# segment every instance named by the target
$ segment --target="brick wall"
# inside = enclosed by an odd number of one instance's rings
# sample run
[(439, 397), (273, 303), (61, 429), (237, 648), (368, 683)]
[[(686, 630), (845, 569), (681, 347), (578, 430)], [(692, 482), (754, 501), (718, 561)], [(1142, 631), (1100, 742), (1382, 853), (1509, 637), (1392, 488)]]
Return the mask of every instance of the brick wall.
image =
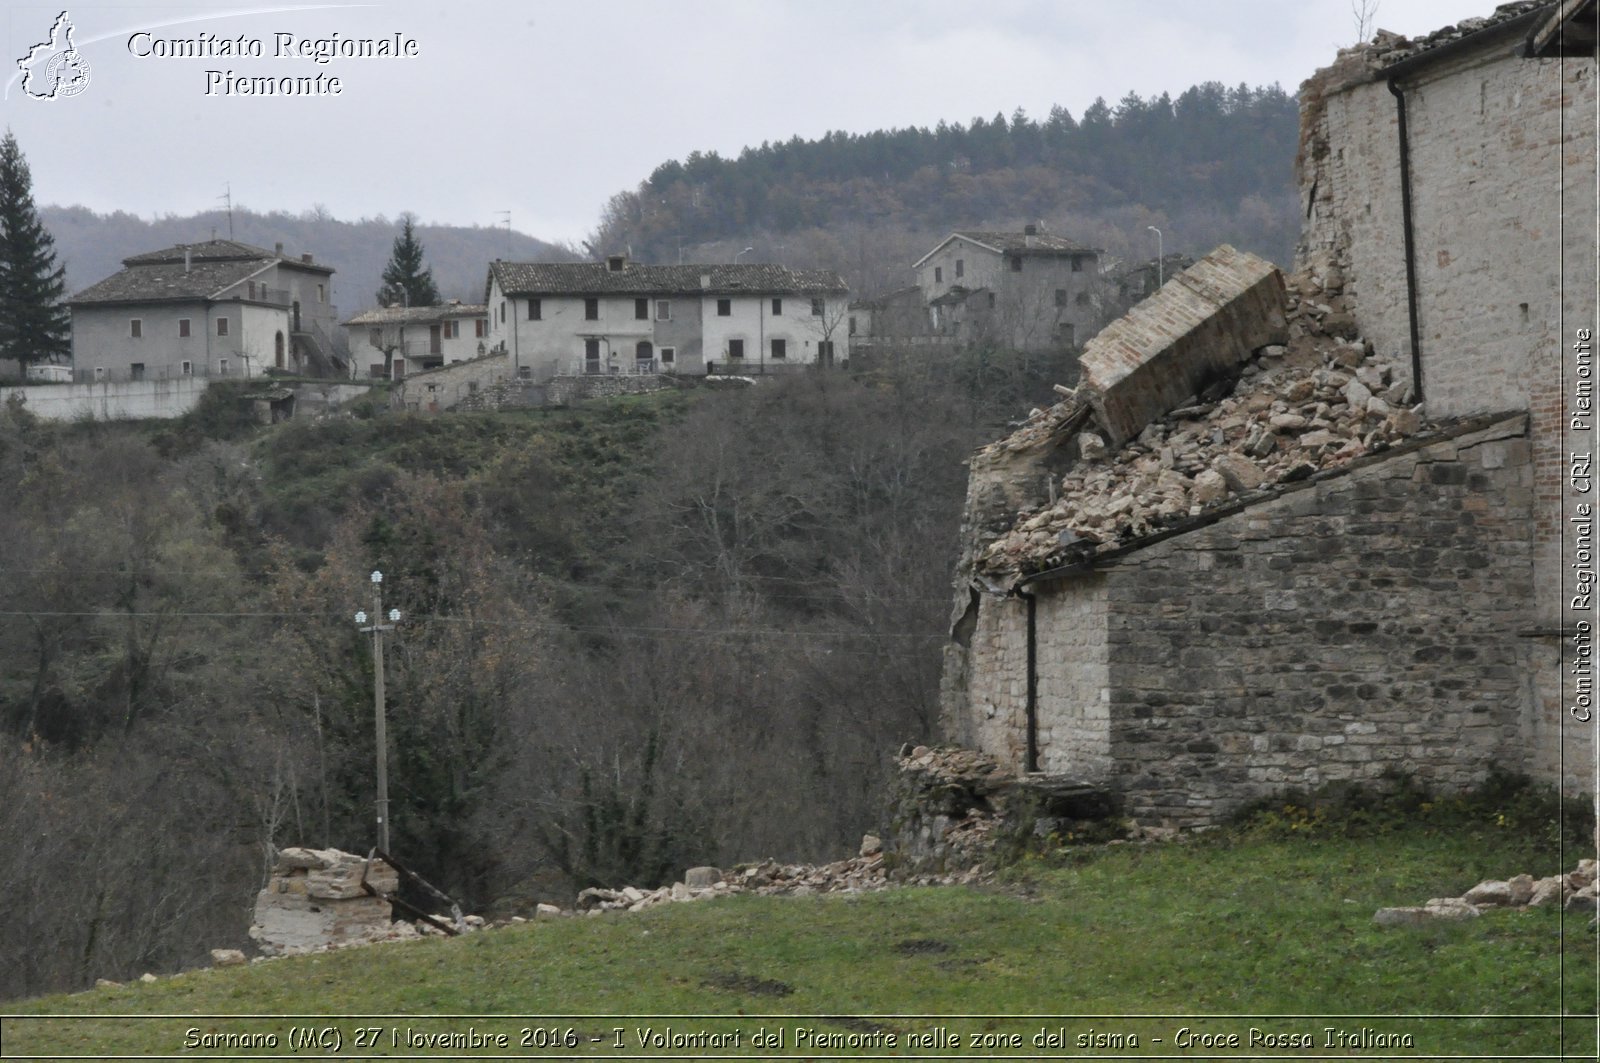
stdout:
[[(1460, 789), (1482, 780), (1492, 766), (1527, 768), (1524, 732), (1532, 557), (1525, 527), (1532, 502), (1532, 468), (1524, 418), (1514, 418), (1339, 471), (1190, 531), (1132, 550), (1089, 573), (1035, 586), (1040, 764), (1047, 771), (1111, 785), (1137, 819), (1181, 825), (1204, 824), (1259, 796), (1341, 780), (1376, 781), (1390, 771), (1409, 773), (1433, 788)], [(947, 718), (970, 721), (960, 740), (1017, 765), (1025, 739), (1026, 609), (1016, 598), (981, 600), (958, 680), (947, 691)]]
[[(1521, 665), (1530, 685), (1530, 710), (1523, 724), (1533, 775), (1576, 792), (1590, 788), (1585, 775), (1594, 758), (1594, 729), (1565, 718), (1561, 630), (1577, 619), (1569, 608), (1575, 550), (1570, 518), (1577, 503), (1593, 493), (1577, 493), (1568, 481), (1570, 454), (1593, 452), (1592, 433), (1574, 433), (1567, 423), (1575, 382), (1570, 344), (1580, 327), (1595, 328), (1596, 69), (1592, 59), (1525, 59), (1516, 55), (1520, 37), (1490, 33), (1479, 47), (1466, 49), (1405, 79), (1424, 396), (1431, 416), (1459, 416), (1504, 409), (1529, 410), (1535, 501), (1526, 534), (1534, 560), (1534, 611)], [(1339, 268), (1363, 334), (1404, 365), (1410, 361), (1395, 98), (1353, 51), (1306, 83), (1300, 184), (1308, 211), (1301, 252), (1303, 265)]]

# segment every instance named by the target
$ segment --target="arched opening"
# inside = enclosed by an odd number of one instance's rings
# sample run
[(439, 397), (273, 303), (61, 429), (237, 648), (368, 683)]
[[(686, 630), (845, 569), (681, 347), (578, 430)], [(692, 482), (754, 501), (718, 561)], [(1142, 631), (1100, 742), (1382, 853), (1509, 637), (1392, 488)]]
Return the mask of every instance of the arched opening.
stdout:
[(653, 346), (649, 340), (642, 340), (637, 343), (635, 352), (636, 362), (641, 366), (652, 361), (654, 354)]

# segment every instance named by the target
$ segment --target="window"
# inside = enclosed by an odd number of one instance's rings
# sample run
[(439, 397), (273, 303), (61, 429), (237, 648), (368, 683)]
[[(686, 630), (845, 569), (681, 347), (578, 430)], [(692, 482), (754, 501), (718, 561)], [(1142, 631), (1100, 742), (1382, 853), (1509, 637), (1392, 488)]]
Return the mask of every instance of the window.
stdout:
[(771, 300), (771, 314), (774, 316), (782, 316), (783, 312), (783, 300), (779, 297), (773, 297)]
[(219, 375), (227, 375), (229, 363), (227, 359), (219, 359), (218, 366)]
[(649, 320), (649, 300), (646, 298), (635, 298), (634, 316), (636, 320)]
[(725, 317), (731, 315), (731, 299), (722, 298), (717, 300), (717, 316)]
[(460, 319), (453, 319), (445, 322), (445, 334), (447, 338), (456, 339), (460, 337)]
[(742, 360), (744, 356), (744, 341), (741, 339), (730, 339), (728, 342), (728, 358), (735, 360)]
[(853, 335), (857, 334), (857, 322), (856, 317), (852, 315), (848, 320), (848, 334)]
[(256, 283), (253, 281), (248, 281), (248, 298), (251, 300), (255, 300), (256, 296)]
[(530, 298), (528, 305), (528, 320), (542, 320), (542, 300), (539, 298)]
[(369, 373), (371, 378), (380, 379), (384, 378), (384, 366), (382, 361), (371, 363), (369, 367)]
[(1068, 306), (1068, 292), (1064, 289), (1056, 289), (1054, 293), (1054, 300), (1056, 308)]
[(193, 375), (192, 370), (192, 362), (185, 360), (180, 363), (181, 375), (185, 376), (189, 376)]
[(811, 301), (811, 312), (812, 316), (823, 316), (824, 312), (824, 300), (820, 298), (813, 298)]
[(487, 321), (483, 319), (475, 319), (474, 323), (475, 327), (475, 338), (485, 338), (488, 333)]
[(1079, 292), (1076, 297), (1076, 303), (1080, 306), (1088, 306), (1091, 302), (1091, 298), (1089, 292)]
[(641, 340), (636, 344), (635, 357), (637, 363), (647, 363), (653, 360), (654, 354), (653, 346), (649, 340)]
[(130, 379), (136, 381), (144, 379), (145, 373), (145, 363), (132, 363), (130, 366)]
[(1082, 272), (1082, 259), (1077, 256), (1071, 257), (1071, 268), (1072, 272)]
[(960, 278), (964, 276), (964, 259), (959, 258), (955, 260), (955, 277)]
[(518, 378), (522, 380), (531, 380), (532, 376), (532, 366), (522, 365), (517, 368)]
[(670, 320), (670, 301), (665, 299), (655, 300), (655, 316), (656, 320)]
[(103, 367), (95, 367), (94, 372), (94, 376), (96, 380), (101, 380), (105, 379), (106, 373), (106, 369)]
[(996, 293), (990, 292), (987, 297), (987, 304), (989, 309), (994, 309), (996, 305)]
[(142, 319), (130, 319), (130, 338), (142, 338)]
[(225, 317), (219, 317), (216, 322), (216, 335), (220, 337), (229, 335), (229, 319)]
[(584, 299), (585, 315), (585, 320), (599, 320), (600, 315), (599, 300), (597, 297), (588, 297)]
[(499, 305), (499, 320), (502, 325), (505, 321), (505, 302), (501, 301)]
[(1023, 268), (1023, 261), (1021, 255), (1013, 255), (1009, 257), (1009, 267), (1012, 272), (1021, 272)]
[(189, 338), (191, 335), (191, 319), (179, 319), (178, 324), (178, 336), (181, 338)]
[(671, 347), (664, 347), (660, 348), (660, 361), (665, 365), (670, 365), (675, 363), (675, 348)]
[(317, 297), (317, 301), (320, 303), (326, 303), (326, 290), (325, 285), (321, 284), (316, 285)]
[(935, 283), (942, 283), (942, 267), (935, 267), (934, 272), (934, 277)]
[(771, 340), (771, 357), (776, 360), (785, 359), (787, 354), (785, 339), (775, 338)]

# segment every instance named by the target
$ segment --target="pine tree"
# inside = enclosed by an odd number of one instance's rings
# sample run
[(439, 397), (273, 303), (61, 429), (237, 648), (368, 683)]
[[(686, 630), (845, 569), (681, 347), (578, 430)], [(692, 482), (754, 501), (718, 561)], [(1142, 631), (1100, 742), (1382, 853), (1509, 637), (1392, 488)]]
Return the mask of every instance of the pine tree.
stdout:
[(29, 363), (66, 358), (71, 353), (69, 312), (62, 302), (65, 292), (65, 268), (57, 264), (53, 238), (41, 222), (32, 197), (31, 173), (10, 130), (0, 142), (0, 359), (15, 360), (23, 370)]
[(394, 241), (391, 257), (382, 274), (383, 285), (376, 297), (380, 305), (430, 306), (438, 304), (441, 300), (430, 270), (423, 265), (423, 247), (414, 234), (413, 215), (403, 215), (403, 231)]

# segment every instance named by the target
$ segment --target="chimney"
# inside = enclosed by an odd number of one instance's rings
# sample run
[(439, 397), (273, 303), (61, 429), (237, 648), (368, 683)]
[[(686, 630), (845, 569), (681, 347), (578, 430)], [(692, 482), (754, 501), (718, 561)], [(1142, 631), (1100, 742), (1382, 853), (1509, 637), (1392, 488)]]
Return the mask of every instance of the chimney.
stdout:
[(1027, 223), (1024, 227), (1024, 234), (1027, 236), (1034, 236), (1038, 235), (1039, 227), (1037, 223)]
[(275, 254), (282, 256), (284, 247), (283, 242), (277, 242), (275, 245)]
[(708, 289), (711, 285), (711, 275), (708, 273), (702, 273), (700, 276), (700, 285), (702, 289)]
[(313, 255), (309, 253), (303, 253), (301, 256), (301, 263), (309, 265), (313, 263)]
[(191, 249), (189, 245), (184, 245), (184, 273), (189, 273), (191, 269)]

